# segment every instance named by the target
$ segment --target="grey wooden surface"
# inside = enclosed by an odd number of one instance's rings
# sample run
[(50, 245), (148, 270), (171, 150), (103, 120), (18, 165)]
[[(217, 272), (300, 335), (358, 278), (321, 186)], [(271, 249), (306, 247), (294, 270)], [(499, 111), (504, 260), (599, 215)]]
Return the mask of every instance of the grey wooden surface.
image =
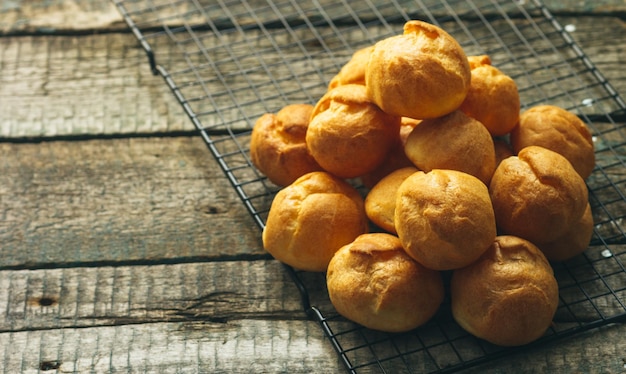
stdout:
[[(297, 289), (282, 267), (262, 250), (259, 231), (161, 78), (150, 73), (145, 54), (111, 2), (67, 0), (52, 2), (10, 1), (0, 6), (0, 330), (0, 373), (70, 372), (236, 373), (334, 373), (344, 370), (322, 330), (303, 313)], [(616, 324), (585, 332), (563, 340), (521, 351), (466, 372), (479, 373), (541, 372), (626, 373), (626, 325)], [(616, 1), (545, 1), (563, 25), (575, 25), (572, 36), (619, 93), (626, 96), (626, 81), (623, 69), (626, 57), (626, 2)], [(312, 290), (313, 296), (323, 299), (323, 286)], [(164, 51), (174, 59), (176, 51)], [(324, 276), (313, 276), (321, 283)]]

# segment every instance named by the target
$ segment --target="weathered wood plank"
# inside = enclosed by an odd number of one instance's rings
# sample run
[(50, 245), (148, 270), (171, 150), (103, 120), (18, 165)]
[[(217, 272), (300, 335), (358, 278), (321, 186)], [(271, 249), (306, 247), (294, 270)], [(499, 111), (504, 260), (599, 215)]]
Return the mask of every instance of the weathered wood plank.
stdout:
[(39, 373), (56, 372), (95, 373), (314, 373), (340, 373), (343, 369), (328, 341), (313, 321), (274, 321), (250, 319), (223, 323), (202, 322), (145, 324), (74, 329), (64, 329), (0, 333), (0, 354), (3, 358), (0, 366), (4, 373)]
[[(133, 346), (111, 346), (107, 343), (85, 348), (94, 355), (112, 356), (137, 349), (167, 350), (175, 357), (179, 348), (169, 346), (170, 326), (178, 326), (185, 334), (192, 330), (203, 336), (223, 336), (224, 344), (236, 334), (239, 344), (265, 344), (263, 340), (250, 343), (245, 338), (257, 324), (281, 324), (291, 328), (306, 319), (296, 288), (280, 264), (270, 260), (159, 265), (0, 271), (0, 315), (5, 318), (0, 323), (0, 335), (8, 344), (5, 348), (6, 366), (21, 352), (41, 351), (51, 352), (52, 357), (41, 358), (41, 362), (79, 365), (63, 355), (53, 356), (57, 352), (76, 348), (71, 341), (86, 339), (79, 330), (103, 340), (116, 338), (119, 344), (128, 344)], [(355, 326), (340, 320), (331, 322), (331, 327), (354, 365), (372, 364), (375, 358), (393, 357), (400, 353), (407, 356), (403, 359), (393, 359), (380, 364), (389, 372), (401, 372), (404, 366), (433, 370), (433, 361), (442, 367), (482, 356), (482, 351), (471, 339), (461, 338), (459, 327), (449, 327), (448, 312), (437, 324), (420, 331), (419, 340), (410, 334), (393, 336), (367, 331), (350, 333)], [(598, 352), (603, 352), (607, 365), (616, 365), (624, 340), (608, 340), (604, 334), (586, 333), (577, 338), (558, 341), (545, 349), (515, 349), (511, 353), (518, 357), (534, 357), (535, 363), (528, 367), (529, 372), (552, 365), (553, 355), (570, 351), (561, 345), (581, 338), (571, 349), (579, 354), (582, 345), (590, 359), (595, 359)], [(313, 303), (329, 317), (334, 315), (324, 289), (323, 274), (303, 274)], [(275, 330), (266, 331), (267, 340), (279, 339), (290, 330)], [(614, 312), (598, 298), (594, 301), (605, 316)], [(230, 358), (223, 365), (246, 365), (246, 358)], [(293, 359), (293, 350), (274, 357), (277, 361)], [(179, 337), (194, 345), (198, 335), (192, 334)], [(33, 346), (22, 350), (20, 339), (25, 336)], [(170, 364), (189, 368), (196, 363), (176, 361)], [(567, 326), (568, 321), (562, 321), (557, 311), (556, 326)], [(322, 330), (314, 331), (310, 324), (309, 335), (318, 336)], [(446, 339), (455, 339), (456, 354)], [(362, 347), (367, 341), (378, 342), (370, 348)], [(494, 367), (511, 365), (509, 360), (504, 360)], [(583, 305), (572, 305), (572, 310), (583, 310)], [(115, 331), (112, 337), (101, 335), (106, 331)], [(587, 286), (586, 293), (593, 295), (595, 291)], [(364, 372), (374, 371), (374, 367), (365, 367)], [(145, 334), (151, 334), (149, 341), (143, 341)], [(426, 343), (430, 352), (421, 351)], [(606, 279), (617, 287), (619, 280), (613, 281)], [(136, 329), (146, 332), (137, 335)]]
[(0, 9), (0, 33), (31, 33), (52, 34), (58, 32), (75, 31), (99, 29), (114, 29), (124, 27), (123, 20), (112, 1), (69, 0), (50, 2), (35, 2), (19, 0), (5, 2)]
[(150, 71), (144, 51), (138, 46), (136, 38), (130, 34), (105, 34), (101, 35), (36, 37), (30, 36), (1, 38), (0, 51), (0, 137), (45, 137), (87, 134), (91, 135), (125, 133), (150, 133), (179, 131), (192, 129), (191, 124), (161, 78), (153, 75)]
[[(582, 50), (604, 76), (613, 86), (622, 97), (626, 100), (626, 78), (618, 67), (623, 66), (626, 62), (626, 20), (615, 17), (600, 17), (596, 19), (584, 17), (562, 16), (556, 18), (569, 32), (570, 36), (578, 43)], [(598, 27), (599, 23), (604, 26)]]
[(502, 359), (464, 371), (468, 374), (491, 373), (596, 373), (602, 372), (607, 373), (623, 373), (626, 369), (626, 338), (626, 324), (616, 324), (594, 330), (569, 338), (552, 343), (545, 346), (520, 349), (519, 353), (515, 353)]
[(622, 12), (626, 11), (626, 3), (620, 0), (581, 0), (583, 1), (575, 0), (543, 0), (543, 2), (551, 11), (555, 12), (578, 13), (597, 13), (601, 14)]
[(199, 137), (180, 137), (176, 138), (121, 139), (68, 142), (47, 142), (28, 144), (0, 143), (0, 218), (1, 267), (35, 267), (50, 264), (106, 263), (121, 261), (160, 261), (166, 259), (218, 258), (226, 256), (264, 256), (260, 243), (259, 230)]
[[(0, 353), (4, 356), (3, 367), (5, 373), (36, 373), (54, 370), (61, 372), (143, 372), (166, 373), (338, 373), (345, 372), (329, 342), (317, 325), (310, 321), (239, 320), (227, 323), (196, 322), (162, 323), (0, 333)], [(626, 325), (620, 324), (599, 329), (540, 347), (520, 349), (519, 353), (464, 371), (468, 373), (481, 373), (596, 372), (619, 373), (624, 371), (626, 341), (622, 338), (626, 332)], [(407, 373), (406, 365), (417, 371), (426, 366), (427, 362), (394, 360), (375, 363), (371, 354), (364, 348), (362, 359), (372, 364), (358, 369), (358, 373), (380, 373), (384, 372)], [(437, 355), (442, 366), (448, 365), (441, 355)], [(430, 354), (437, 354), (435, 347)]]
[[(193, 126), (161, 78), (151, 75), (145, 55), (132, 34), (117, 34), (32, 37), (5, 37), (0, 52), (0, 101), (4, 110), (0, 111), (0, 137), (27, 137), (168, 132), (194, 130)], [(185, 43), (188, 55), (183, 55), (179, 49), (169, 44), (155, 45), (159, 60), (173, 73), (182, 93), (205, 126), (219, 125), (226, 122), (234, 126), (248, 127), (257, 116), (291, 102), (313, 102), (325, 92), (325, 84), (351, 54), (348, 48), (334, 55), (324, 53), (320, 46), (307, 46), (309, 54), (319, 49), (314, 60), (298, 57), (303, 52), (290, 36), (276, 33), (275, 37), (284, 39), (284, 46), (279, 54), (259, 33), (250, 31), (245, 38), (237, 35), (229, 36), (229, 42), (236, 51), (245, 48), (247, 56), (239, 68), (224, 56), (225, 50), (212, 50), (211, 57), (220, 63), (215, 69), (208, 65), (205, 58), (194, 45)], [(619, 94), (626, 92), (626, 79), (621, 71), (625, 56), (626, 36), (624, 23), (617, 18), (563, 18), (563, 22), (577, 27), (572, 35), (613, 86)], [(524, 65), (510, 63), (507, 56), (495, 54), (494, 63), (516, 78), (521, 89), (529, 89), (523, 100), (530, 103), (541, 99), (533, 85), (539, 84), (546, 96), (568, 89), (564, 80), (553, 81), (556, 72), (542, 67), (540, 63), (549, 64), (554, 56), (546, 54), (540, 59), (524, 59)], [(589, 96), (605, 94), (592, 87), (560, 98), (567, 107), (578, 105)], [(362, 35), (354, 30), (343, 35), (355, 46), (363, 44)], [(608, 101), (605, 107), (581, 107), (587, 112), (611, 111), (616, 108)], [(215, 48), (220, 44), (213, 38), (203, 39), (204, 48)], [(250, 43), (255, 44), (259, 54), (249, 54)], [(531, 80), (523, 71), (538, 69)], [(190, 70), (188, 61), (201, 67), (199, 71)], [(496, 41), (482, 40), (482, 44), (487, 48)], [(383, 33), (384, 27), (377, 31), (372, 28), (371, 34)], [(304, 41), (311, 36), (302, 35)]]
[[(169, 137), (30, 143), (0, 143), (0, 153), (4, 155), (0, 167), (0, 254), (2, 258), (0, 268), (47, 267), (51, 265), (74, 266), (82, 264), (177, 261), (267, 256), (261, 247), (259, 229), (206, 147), (199, 137)], [(605, 170), (593, 174), (588, 183), (594, 190), (592, 201), (597, 233), (607, 239), (618, 234), (625, 222), (614, 220), (623, 217), (624, 202), (618, 198), (623, 185), (624, 171), (619, 165), (621, 155), (603, 151), (597, 161)], [(225, 159), (240, 180), (255, 180), (254, 170), (239, 153)], [(269, 209), (271, 196), (260, 195), (253, 203), (258, 211)], [(264, 184), (257, 182), (242, 186), (249, 197), (253, 197)], [(237, 143), (246, 148), (246, 136)]]
[[(238, 320), (255, 319), (287, 320), (306, 319), (299, 292), (289, 275), (276, 260), (258, 261), (226, 261), (202, 263), (160, 264), (129, 266), (111, 266), (0, 271), (0, 332), (167, 322), (184, 322), (188, 321), (226, 323)], [(593, 248), (586, 253), (594, 267), (581, 258), (554, 266), (560, 289), (560, 298), (563, 303), (557, 311), (554, 321), (554, 332), (562, 333), (575, 326), (622, 314), (626, 291), (623, 286), (626, 276), (620, 269), (620, 261), (625, 257), (624, 247), (612, 247), (615, 258), (602, 258), (602, 248)], [(328, 318), (338, 317), (327, 296), (324, 274), (319, 273), (298, 273), (308, 291), (310, 302)], [(433, 325), (420, 329), (420, 339), (430, 341), (447, 336), (459, 339), (460, 330), (451, 319), (448, 303), (444, 303)], [(340, 319), (329, 324), (336, 333), (353, 329)], [(403, 341), (408, 347), (415, 346), (417, 339), (409, 334)], [(476, 349), (472, 342), (458, 342), (458, 349)], [(339, 339), (349, 347), (360, 346), (341, 335)], [(388, 338), (381, 334), (377, 339)]]
[[(97, 2), (85, 0), (67, 0), (55, 2), (34, 3), (22, 0), (15, 0), (3, 5), (0, 9), (0, 33), (38, 33), (47, 34), (56, 32), (79, 31), (87, 31), (96, 29), (111, 30), (118, 30), (124, 27), (122, 18), (111, 1), (107, 2)], [(602, 14), (626, 11), (626, 5), (620, 0), (585, 1), (569, 0), (544, 0), (544, 3), (551, 11), (565, 13)], [(250, 8), (263, 9), (256, 14), (260, 21), (266, 21), (268, 16), (276, 18), (272, 11), (269, 12), (265, 1), (253, 0), (248, 2)], [(198, 13), (198, 8), (191, 3), (181, 3), (161, 5), (159, 6), (182, 12), (194, 11)], [(214, 4), (208, 3), (204, 8), (209, 15), (218, 20), (225, 18), (225, 10)], [(398, 12), (395, 7), (389, 7), (387, 1), (372, 1), (380, 8), (379, 12), (387, 16), (393, 15)], [(336, 16), (336, 2), (329, 0), (318, 1), (320, 8), (325, 9), (330, 16)], [(231, 2), (228, 8), (236, 16), (249, 8)], [(413, 2), (408, 0), (400, 0), (400, 9), (410, 12), (415, 6)], [(287, 7), (283, 4), (279, 4), (280, 9), (287, 16), (299, 13), (296, 7)], [(165, 19), (160, 22), (171, 23), (180, 22), (180, 19)], [(136, 6), (132, 1), (124, 5), (132, 10)], [(307, 6), (301, 8), (300, 12), (306, 12)], [(202, 21), (203, 17), (198, 14), (197, 18)], [(138, 6), (148, 7), (149, 3)]]
[[(274, 259), (255, 261), (223, 261), (217, 262), (135, 266), (42, 269), (38, 270), (0, 271), (0, 331), (14, 331), (165, 322), (203, 321), (227, 324), (237, 320), (252, 319), (290, 320), (307, 319), (298, 290), (283, 266)], [(312, 298), (321, 302), (320, 307), (328, 310), (330, 305), (326, 294), (323, 274), (309, 274), (308, 290)]]

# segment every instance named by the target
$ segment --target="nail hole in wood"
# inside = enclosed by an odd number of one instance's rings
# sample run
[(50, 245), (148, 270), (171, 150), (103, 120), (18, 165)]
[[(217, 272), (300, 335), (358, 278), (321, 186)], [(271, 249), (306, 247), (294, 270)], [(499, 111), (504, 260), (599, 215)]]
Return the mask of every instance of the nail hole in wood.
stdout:
[(51, 306), (56, 303), (56, 300), (50, 297), (42, 297), (38, 300), (38, 304), (43, 307), (47, 306)]
[(60, 368), (61, 364), (61, 362), (57, 361), (41, 361), (39, 365), (39, 370), (43, 371), (56, 370)]
[(217, 207), (213, 206), (208, 206), (204, 208), (204, 213), (208, 215), (211, 215), (219, 213), (219, 209)]

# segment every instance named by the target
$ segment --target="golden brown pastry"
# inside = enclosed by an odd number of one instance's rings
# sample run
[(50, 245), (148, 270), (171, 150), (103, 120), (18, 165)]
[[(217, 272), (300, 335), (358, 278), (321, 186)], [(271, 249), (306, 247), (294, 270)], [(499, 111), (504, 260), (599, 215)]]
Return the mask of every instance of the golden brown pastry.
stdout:
[(351, 58), (330, 81), (329, 86), (329, 90), (340, 85), (353, 84), (365, 85), (365, 72), (373, 46), (369, 46), (358, 50), (353, 54)]
[(363, 199), (355, 188), (344, 181), (326, 172), (313, 172), (304, 175), (277, 193), (271, 205), (262, 236), (264, 248), (276, 259), (300, 270), (319, 272), (325, 271), (332, 256), (342, 246), (351, 242), (358, 236), (368, 231), (368, 222), (364, 210)]
[(483, 183), (488, 184), (495, 169), (496, 164), (495, 157), (495, 151), (492, 137), (487, 130), (481, 123), (458, 110), (439, 118), (425, 120), (413, 129), (406, 142), (405, 149), (406, 156), (421, 170), (428, 171), (435, 169), (451, 169), (465, 172), (479, 178)]
[(418, 171), (407, 178), (398, 188), (394, 220), (398, 235), (408, 254), (423, 265), (434, 270), (449, 270), (465, 266), (476, 260), (492, 243), (496, 235), (496, 223), (487, 187), (477, 178), (462, 172), (451, 170), (436, 170), (427, 173)]
[(594, 145), (590, 131), (585, 123), (574, 114), (562, 108), (551, 105), (541, 105), (530, 108), (520, 115), (519, 123), (513, 130), (510, 135), (511, 144), (514, 152), (518, 153), (521, 149), (531, 145), (540, 146), (554, 151), (564, 156), (571, 163), (582, 178), (586, 179), (592, 172), (595, 166)]
[(471, 73), (467, 57), (462, 48), (455, 39), (439, 27), (422, 21), (413, 20), (405, 23), (403, 34), (383, 39), (374, 45), (366, 71), (366, 85), (368, 94), (383, 111), (394, 115), (420, 119), (440, 117), (451, 112), (459, 107), (465, 98), (470, 86)]
[(374, 224), (392, 234), (396, 234), (394, 219), (397, 192), (399, 187), (407, 177), (418, 171), (418, 169), (412, 166), (399, 169), (392, 172), (380, 180), (369, 192), (365, 198), (365, 210), (368, 217)]
[(382, 163), (370, 173), (360, 176), (362, 182), (365, 187), (371, 188), (383, 178), (392, 172), (399, 169), (406, 167), (414, 166), (413, 162), (406, 157), (405, 148), (406, 140), (413, 128), (419, 124), (422, 120), (416, 120), (405, 117), (402, 117), (400, 123), (400, 128), (399, 137), (390, 148)]
[(560, 237), (551, 242), (543, 243), (536, 243), (537, 247), (542, 250), (547, 259), (551, 261), (564, 261), (574, 257), (584, 252), (588, 247), (593, 234), (594, 224), (590, 204), (588, 203), (584, 213), (581, 218), (577, 221)]
[(337, 176), (344, 178), (353, 178), (369, 173), (382, 163), (390, 148), (398, 138), (400, 122), (400, 118), (386, 114), (370, 101), (366, 94), (364, 86), (351, 84), (339, 86), (327, 92), (318, 102), (314, 108), (306, 135), (307, 147), (314, 158), (323, 169)]
[(538, 146), (531, 146), (521, 150), (518, 155), (503, 160), (495, 171), (489, 188), (498, 227), (504, 233), (521, 237), (535, 243), (550, 242), (564, 235), (582, 216), (588, 203), (588, 190), (583, 180), (564, 157), (557, 153)]
[(513, 79), (492, 65), (489, 57), (485, 55), (468, 57), (471, 70), (471, 84), (466, 97), (459, 109), (485, 126), (493, 136), (501, 136), (507, 134), (516, 126), (520, 112), (520, 98), (516, 83)]
[(444, 298), (444, 290), (441, 273), (427, 269), (409, 257), (403, 249), (397, 237), (384, 233), (362, 234), (353, 242), (341, 248), (333, 257), (328, 267), (327, 278), (327, 286), (330, 299), (338, 312), (345, 317), (364, 326), (372, 329), (390, 332), (401, 332), (413, 329), (425, 323), (435, 314)]
[(542, 252), (530, 242), (513, 236), (499, 236), (485, 253), (477, 261), (466, 267), (454, 271), (451, 280), (451, 307), (453, 316), (460, 326), (473, 335), (500, 346), (517, 346), (529, 343), (541, 337), (550, 326), (558, 305), (558, 286), (551, 267)]
[(284, 107), (276, 114), (266, 113), (257, 120), (252, 130), (250, 145), (250, 154), (251, 160), (258, 170), (265, 174), (270, 181), (280, 186), (285, 186), (291, 183), (299, 177), (309, 172), (322, 170), (321, 168), (310, 154), (305, 143), (305, 138), (313, 106), (306, 104), (292, 104)]

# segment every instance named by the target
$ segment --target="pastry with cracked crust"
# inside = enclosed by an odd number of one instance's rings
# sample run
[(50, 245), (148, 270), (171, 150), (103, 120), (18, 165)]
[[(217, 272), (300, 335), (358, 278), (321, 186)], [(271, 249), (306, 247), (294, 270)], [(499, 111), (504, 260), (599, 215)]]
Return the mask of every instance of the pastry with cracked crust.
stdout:
[(278, 260), (300, 270), (319, 272), (325, 271), (331, 258), (338, 249), (354, 240), (358, 236), (369, 231), (368, 222), (364, 209), (363, 199), (356, 189), (341, 179), (325, 172), (313, 172), (304, 175), (277, 193), (271, 205), (262, 237), (264, 249)]
[(405, 146), (405, 153), (418, 169), (425, 171), (436, 169), (448, 169), (461, 171), (475, 176), (488, 185), (496, 166), (496, 158), (493, 140), (487, 129), (478, 121), (466, 115), (460, 109), (439, 118), (424, 120), (414, 128), (408, 137)]
[(441, 273), (424, 267), (407, 255), (397, 237), (384, 233), (373, 233), (359, 236), (351, 243), (341, 248), (333, 257), (328, 267), (327, 276), (327, 287), (330, 299), (338, 312), (345, 317), (366, 327), (377, 330), (391, 332), (401, 332), (413, 329), (427, 322), (437, 311), (444, 298), (444, 288)]
[(485, 55), (479, 56), (469, 56), (468, 60), (471, 68), (471, 82), (469, 90), (465, 99), (459, 108), (463, 112), (482, 123), (493, 136), (502, 136), (509, 133), (517, 124), (520, 113), (520, 99), (517, 85), (513, 79), (492, 65), (489, 57)]
[(400, 117), (389, 115), (378, 108), (368, 97), (363, 85), (350, 84), (339, 86), (327, 92), (317, 103), (312, 111), (311, 118), (306, 135), (306, 144), (312, 156), (323, 169), (337, 176), (344, 178), (354, 178), (371, 172), (383, 162), (389, 150), (398, 139), (400, 124)]
[(553, 274), (553, 270), (542, 252), (532, 242), (513, 236), (498, 236), (486, 252), (475, 262), (464, 268), (453, 271), (450, 286), (452, 315), (461, 327), (475, 336), (501, 346), (517, 346), (529, 343), (541, 337), (551, 324), (559, 302), (558, 284)]
[(480, 180), (469, 174), (453, 170), (436, 170), (427, 173), (420, 171), (413, 173), (402, 182), (397, 192), (394, 220), (396, 230), (404, 248), (410, 256), (423, 265), (434, 270), (450, 270), (466, 266), (476, 260), (491, 244), (496, 236), (496, 223), (492, 206), (487, 188)]
[(522, 149), (531, 145), (544, 147), (562, 155), (568, 160), (583, 179), (587, 178), (592, 172), (595, 166), (594, 144), (590, 130), (584, 122), (574, 114), (562, 108), (552, 105), (538, 105), (521, 113), (518, 125), (511, 131), (510, 139), (513, 150), (516, 154)]
[(588, 191), (585, 182), (564, 157), (557, 153), (542, 147), (530, 146), (521, 150), (518, 155), (504, 159), (494, 173), (489, 188), (498, 227), (502, 233), (518, 236), (534, 243), (550, 242), (564, 235), (582, 216), (588, 203)]
[(269, 180), (279, 186), (284, 186), (288, 185), (304, 174), (314, 171), (320, 171), (321, 168), (310, 154), (305, 143), (305, 138), (313, 106), (308, 104), (289, 104), (276, 113), (266, 113), (257, 120), (252, 130), (250, 145), (250, 154), (251, 160), (258, 170), (265, 174)]
[(467, 56), (458, 42), (449, 34), (441, 28), (432, 24), (416, 20), (412, 20), (405, 23), (402, 34), (389, 37), (376, 43), (371, 53), (366, 72), (366, 85), (368, 94), (383, 111), (395, 115), (418, 119), (435, 118), (449, 113), (458, 108), (464, 100), (470, 87), (471, 73)]

